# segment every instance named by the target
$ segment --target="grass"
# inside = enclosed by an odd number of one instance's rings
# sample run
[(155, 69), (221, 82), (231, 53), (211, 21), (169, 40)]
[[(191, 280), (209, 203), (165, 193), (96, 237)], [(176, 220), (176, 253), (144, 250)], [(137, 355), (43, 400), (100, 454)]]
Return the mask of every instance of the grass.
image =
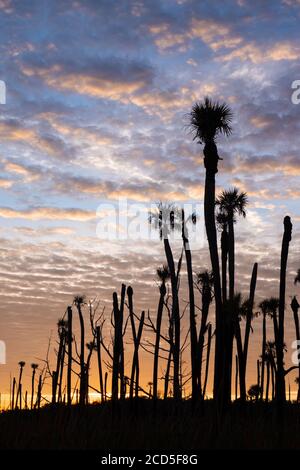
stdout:
[(182, 402), (177, 405), (171, 400), (165, 402), (159, 401), (155, 412), (151, 400), (140, 399), (133, 405), (127, 400), (113, 408), (111, 403), (90, 405), (82, 409), (76, 405), (69, 408), (62, 406), (53, 407), (48, 406), (39, 410), (5, 411), (0, 414), (0, 449), (98, 449), (165, 449), (190, 450), (213, 449), (300, 449), (300, 407), (295, 404), (286, 404), (283, 423), (278, 421), (273, 404), (249, 403), (242, 407), (237, 403), (232, 405), (222, 419), (216, 415), (212, 401), (206, 402), (203, 409), (192, 410), (190, 402)]

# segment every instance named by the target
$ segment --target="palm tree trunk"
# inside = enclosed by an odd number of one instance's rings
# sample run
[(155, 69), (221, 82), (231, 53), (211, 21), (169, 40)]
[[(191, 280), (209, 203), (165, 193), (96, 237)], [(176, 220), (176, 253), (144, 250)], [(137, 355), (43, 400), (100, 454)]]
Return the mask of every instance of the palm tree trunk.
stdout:
[(101, 351), (101, 333), (100, 326), (97, 326), (96, 329), (96, 334), (97, 354), (98, 368), (99, 378), (100, 392), (101, 398), (101, 402), (105, 401), (104, 400), (104, 395), (103, 376), (102, 368)]
[(285, 303), (286, 281), (286, 273), (289, 245), (291, 240), (292, 226), (289, 215), (284, 218), (284, 231), (282, 243), (280, 277), (279, 308), (278, 331), (277, 358), (277, 369), (276, 392), (276, 398), (280, 406), (285, 402), (285, 384), (284, 361), (284, 323)]
[(245, 331), (243, 351), (243, 364), (244, 362), (243, 373), (244, 375), (243, 380), (245, 384), (246, 389), (246, 375), (247, 363), (248, 353), (249, 341), (253, 311), (255, 294), (256, 284), (257, 278), (258, 264), (254, 262), (251, 279), (250, 286), (249, 301), (247, 310)]
[(184, 232), (184, 211), (182, 216), (183, 220), (183, 231), (182, 229), (183, 243), (187, 265), (188, 283), (189, 294), (190, 332), (190, 344), (191, 362), (192, 384), (192, 398), (193, 404), (199, 396), (198, 379), (197, 381), (198, 373), (197, 375), (198, 370), (197, 359), (198, 356), (197, 351), (197, 333), (195, 313), (195, 307), (194, 288), (193, 279), (192, 262), (192, 258), (188, 240)]
[(153, 375), (153, 399), (156, 400), (158, 395), (157, 396), (158, 388), (158, 370), (159, 352), (160, 338), (162, 318), (164, 304), (164, 300), (166, 293), (166, 289), (165, 282), (162, 282), (160, 289), (160, 297), (158, 305), (157, 313), (156, 328), (156, 335), (154, 352)]
[(238, 396), (238, 357), (236, 354), (235, 359), (236, 359), (235, 362), (235, 400), (237, 400)]
[(262, 362), (261, 381), (261, 385), (262, 389), (261, 394), (261, 398), (263, 401), (264, 389), (264, 378), (265, 362), (266, 344), (266, 313), (263, 313), (263, 330), (262, 349)]
[(80, 324), (80, 339), (81, 337), (80, 344), (80, 394), (79, 399), (80, 405), (84, 405), (85, 403), (85, 389), (86, 391), (85, 382), (85, 329), (83, 316), (80, 303), (78, 303), (77, 306)]
[(270, 375), (270, 363), (268, 360), (267, 365), (267, 373), (266, 390), (266, 402), (268, 402), (269, 398), (269, 391)]
[(204, 292), (202, 298), (202, 307), (201, 320), (199, 336), (198, 345), (198, 358), (197, 363), (198, 369), (198, 380), (200, 392), (201, 397), (204, 399), (204, 394), (202, 391), (202, 368), (203, 354), (205, 334), (208, 315), (209, 311), (209, 307), (210, 303), (206, 297)]
[(207, 385), (208, 379), (209, 366), (210, 358), (211, 345), (212, 333), (212, 327), (209, 323), (208, 330), (207, 350), (206, 361), (205, 376), (203, 390), (203, 399), (205, 399)]
[(36, 372), (34, 367), (32, 372), (31, 389), (31, 406), (30, 404), (31, 411), (33, 408), (34, 392), (35, 378), (35, 374)]
[(71, 390), (71, 385), (72, 363), (72, 308), (68, 305), (67, 314), (68, 328), (67, 332), (68, 344), (68, 355), (67, 376), (67, 400), (68, 406), (71, 406), (72, 401)]
[[(206, 232), (208, 241), (211, 262), (213, 274), (216, 314), (216, 321), (215, 359), (214, 376), (214, 397), (221, 404), (223, 403), (224, 393), (224, 370), (225, 366), (223, 358), (224, 358), (224, 338), (223, 340), (224, 330), (222, 314), (222, 300), (218, 253), (216, 229), (215, 218), (215, 174), (218, 168), (207, 168), (206, 169), (204, 205), (204, 212)], [(210, 154), (217, 151), (215, 144), (213, 146), (205, 144), (204, 153), (207, 158), (207, 160), (214, 159), (215, 156)]]
[[(259, 388), (261, 383), (260, 374), (260, 362), (258, 358), (257, 363), (257, 384)], [(257, 393), (256, 400), (257, 401), (259, 397), (259, 393)]]
[[(298, 311), (300, 306), (295, 296), (294, 297), (291, 303), (291, 307), (293, 312), (295, 327), (297, 344), (297, 348), (300, 344), (300, 335), (299, 322), (299, 318)], [(298, 361), (299, 368), (298, 369), (298, 383), (297, 402), (299, 402), (300, 400), (300, 365)]]
[(221, 243), (222, 263), (222, 297), (223, 303), (224, 305), (227, 299), (227, 270), (228, 250), (228, 236), (227, 229), (223, 227), (221, 238)]
[(16, 380), (14, 376), (13, 381), (12, 390), (12, 394), (11, 409), (14, 410), (15, 406), (15, 396), (16, 384)]
[(173, 376), (174, 398), (179, 399), (181, 398), (181, 394), (179, 377), (180, 373), (180, 315), (179, 310), (178, 291), (177, 276), (176, 276), (174, 260), (169, 241), (166, 236), (164, 239), (164, 245), (167, 262), (169, 268), (171, 281), (172, 297), (172, 314), (174, 325), (174, 336), (173, 359)]
[(112, 386), (112, 400), (118, 400), (119, 392), (119, 385), (118, 387), (119, 378), (120, 376), (120, 397), (123, 398), (124, 390), (124, 372), (123, 339), (123, 317), (126, 286), (122, 284), (121, 290), (120, 309), (118, 303), (118, 297), (116, 292), (113, 293), (113, 303), (114, 325), (114, 333), (113, 356)]

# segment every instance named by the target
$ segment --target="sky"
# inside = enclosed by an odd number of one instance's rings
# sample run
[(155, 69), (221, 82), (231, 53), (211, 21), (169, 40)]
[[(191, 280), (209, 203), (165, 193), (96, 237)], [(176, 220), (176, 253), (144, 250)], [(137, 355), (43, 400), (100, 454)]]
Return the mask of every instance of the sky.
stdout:
[[(294, 337), (292, 315), (289, 306), (291, 295), (299, 293), (299, 287), (293, 286), (293, 279), (300, 264), (299, 232), (300, 164), (300, 105), (292, 104), (292, 81), (300, 79), (299, 0), (250, 1), (144, 0), (28, 1), (0, 0), (0, 79), (6, 83), (6, 104), (0, 104), (0, 287), (1, 291), (0, 338), (7, 345), (7, 365), (0, 365), (0, 390), (8, 393), (10, 374), (17, 375), (19, 360), (25, 360), (24, 382), (30, 380), (30, 363), (45, 357), (49, 335), (55, 347), (56, 323), (76, 294), (85, 294), (89, 300), (97, 298), (105, 309), (108, 343), (112, 292), (119, 289), (122, 282), (133, 285), (136, 311), (147, 310), (154, 316), (158, 298), (156, 269), (164, 263), (163, 247), (158, 237), (134, 239), (125, 235), (112, 241), (98, 235), (102, 217), (111, 216), (120, 199), (131, 207), (137, 203), (145, 216), (150, 205), (160, 200), (183, 204), (198, 204), (200, 240), (193, 248), (194, 272), (209, 268), (202, 213), (204, 178), (202, 147), (194, 141), (188, 127), (188, 115), (193, 104), (207, 95), (230, 106), (234, 114), (232, 136), (218, 139), (220, 157), (217, 190), (236, 186), (249, 194), (247, 217), (236, 224), (236, 287), (247, 297), (253, 262), (259, 263), (256, 306), (263, 298), (278, 294), (281, 241), (284, 215), (291, 215), (293, 227), (287, 278), (286, 341), (289, 349), (285, 363), (290, 364), (290, 345)], [(261, 317), (254, 319), (248, 371), (248, 384), (254, 383), (261, 338)], [(152, 356), (144, 352), (142, 380), (146, 385), (151, 378)], [(187, 302), (185, 265), (183, 266), (181, 302)], [(180, 254), (180, 243), (175, 241), (172, 246), (177, 260)], [(295, 390), (292, 373), (288, 379)], [(127, 365), (131, 361), (130, 344)], [(271, 325), (267, 333), (272, 340)]]

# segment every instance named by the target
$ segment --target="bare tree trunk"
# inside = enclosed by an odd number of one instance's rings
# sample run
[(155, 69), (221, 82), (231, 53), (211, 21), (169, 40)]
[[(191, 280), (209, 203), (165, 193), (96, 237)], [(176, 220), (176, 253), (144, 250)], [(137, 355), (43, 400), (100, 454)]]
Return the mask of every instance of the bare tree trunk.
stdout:
[(237, 400), (238, 396), (238, 371), (239, 373), (238, 366), (238, 357), (236, 354), (235, 359), (235, 400)]
[(181, 399), (181, 394), (179, 377), (180, 371), (180, 315), (179, 311), (178, 288), (177, 275), (176, 275), (173, 255), (171, 249), (168, 238), (164, 236), (164, 245), (167, 262), (169, 268), (171, 281), (172, 297), (172, 314), (174, 325), (174, 336), (173, 359), (173, 377), (174, 399)]
[[(224, 397), (224, 343), (224, 330), (222, 314), (222, 301), (218, 251), (217, 242), (215, 218), (215, 173), (217, 169), (206, 168), (204, 206), (204, 212), (206, 232), (209, 246), (210, 256), (213, 274), (216, 312), (216, 330), (215, 353), (214, 384), (214, 397), (222, 405)], [(207, 154), (207, 160), (209, 160), (211, 153), (217, 152), (216, 146), (213, 143), (209, 145), (205, 144), (204, 154)]]
[(81, 337), (80, 344), (80, 390), (79, 401), (80, 405), (84, 405), (85, 403), (85, 393), (86, 389), (85, 382), (85, 329), (83, 316), (80, 302), (77, 302), (76, 305), (78, 312), (80, 324), (80, 339)]
[(32, 411), (33, 408), (34, 395), (35, 377), (36, 371), (34, 367), (32, 372), (31, 389), (31, 403), (30, 407)]
[[(293, 312), (295, 327), (296, 334), (297, 346), (300, 346), (300, 337), (299, 322), (299, 318), (298, 311), (300, 306), (295, 296), (294, 296), (291, 303), (291, 307)], [(299, 402), (300, 400), (300, 365), (298, 361), (298, 367), (299, 365), (298, 372), (298, 383), (297, 402)]]
[(208, 330), (207, 350), (206, 360), (205, 377), (203, 389), (203, 399), (205, 399), (207, 385), (209, 368), (210, 357), (211, 347), (212, 331), (212, 327), (209, 323)]
[(98, 326), (96, 327), (97, 355), (98, 366), (99, 380), (100, 390), (101, 398), (101, 402), (105, 401), (104, 394), (103, 375), (102, 369), (101, 350), (101, 331), (100, 326)]
[(198, 380), (200, 391), (200, 395), (204, 400), (204, 395), (202, 389), (202, 370), (203, 354), (204, 342), (205, 334), (207, 326), (207, 320), (209, 312), (210, 300), (204, 290), (203, 292), (202, 297), (202, 306), (201, 319), (199, 336), (198, 345), (198, 359), (197, 363), (198, 369)]
[(67, 313), (68, 329), (67, 333), (68, 337), (68, 356), (67, 377), (67, 400), (68, 406), (71, 406), (72, 400), (71, 390), (72, 390), (71, 378), (72, 372), (72, 310), (71, 306), (68, 306)]
[(13, 381), (12, 390), (12, 394), (11, 409), (14, 410), (15, 408), (15, 396), (16, 384), (16, 380), (14, 376)]
[(182, 233), (183, 245), (185, 253), (187, 268), (188, 279), (189, 299), (189, 306), (190, 340), (191, 365), (192, 383), (192, 401), (195, 402), (199, 398), (198, 375), (198, 367), (197, 360), (198, 356), (197, 351), (197, 333), (195, 311), (195, 306), (194, 285), (193, 281), (192, 258), (189, 243), (188, 237), (187, 230), (185, 226), (185, 214), (183, 209), (182, 212)]
[(156, 335), (154, 352), (153, 375), (153, 399), (156, 400), (158, 395), (157, 393), (158, 389), (158, 368), (159, 354), (160, 338), (162, 318), (164, 304), (164, 300), (166, 293), (166, 289), (165, 282), (162, 282), (160, 288), (160, 296), (157, 313), (156, 328)]
[(124, 373), (123, 350), (123, 317), (125, 296), (126, 290), (126, 286), (122, 284), (121, 292), (120, 307), (119, 309), (117, 293), (115, 291), (113, 294), (113, 304), (114, 326), (114, 333), (113, 356), (112, 386), (112, 400), (118, 400), (119, 394), (119, 385), (118, 387), (119, 378), (120, 376), (120, 396), (122, 399), (124, 392)]
[(270, 375), (270, 363), (268, 360), (267, 365), (267, 373), (266, 390), (266, 402), (268, 402), (269, 398), (269, 391)]
[(279, 303), (278, 333), (277, 351), (277, 366), (276, 389), (276, 398), (280, 406), (285, 402), (285, 384), (284, 361), (284, 323), (285, 303), (286, 281), (286, 273), (288, 254), (292, 231), (292, 224), (289, 216), (284, 217), (284, 231), (282, 243), (280, 276)]
[(262, 349), (262, 364), (261, 381), (261, 385), (262, 389), (261, 394), (261, 400), (263, 400), (264, 390), (264, 374), (265, 366), (266, 358), (265, 360), (266, 350), (266, 315), (267, 314), (263, 313), (263, 330)]

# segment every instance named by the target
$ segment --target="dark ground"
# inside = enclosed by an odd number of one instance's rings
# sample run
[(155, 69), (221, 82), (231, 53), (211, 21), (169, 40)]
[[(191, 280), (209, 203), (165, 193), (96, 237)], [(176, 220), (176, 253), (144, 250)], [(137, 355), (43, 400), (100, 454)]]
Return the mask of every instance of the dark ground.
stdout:
[(55, 408), (47, 407), (34, 411), (9, 411), (0, 413), (0, 449), (111, 449), (169, 449), (186, 450), (219, 449), (300, 449), (300, 406), (295, 404), (286, 404), (283, 423), (278, 421), (276, 410), (273, 404), (248, 403), (243, 407), (237, 403), (233, 404), (221, 420), (214, 410), (213, 402), (206, 401), (203, 409), (192, 410), (190, 401), (179, 403), (176, 407), (172, 400), (167, 402), (159, 401), (155, 412), (151, 400), (140, 399), (133, 405), (128, 401), (121, 403), (113, 411), (111, 403), (103, 405), (91, 405), (81, 410), (77, 405), (70, 408), (60, 406)]

